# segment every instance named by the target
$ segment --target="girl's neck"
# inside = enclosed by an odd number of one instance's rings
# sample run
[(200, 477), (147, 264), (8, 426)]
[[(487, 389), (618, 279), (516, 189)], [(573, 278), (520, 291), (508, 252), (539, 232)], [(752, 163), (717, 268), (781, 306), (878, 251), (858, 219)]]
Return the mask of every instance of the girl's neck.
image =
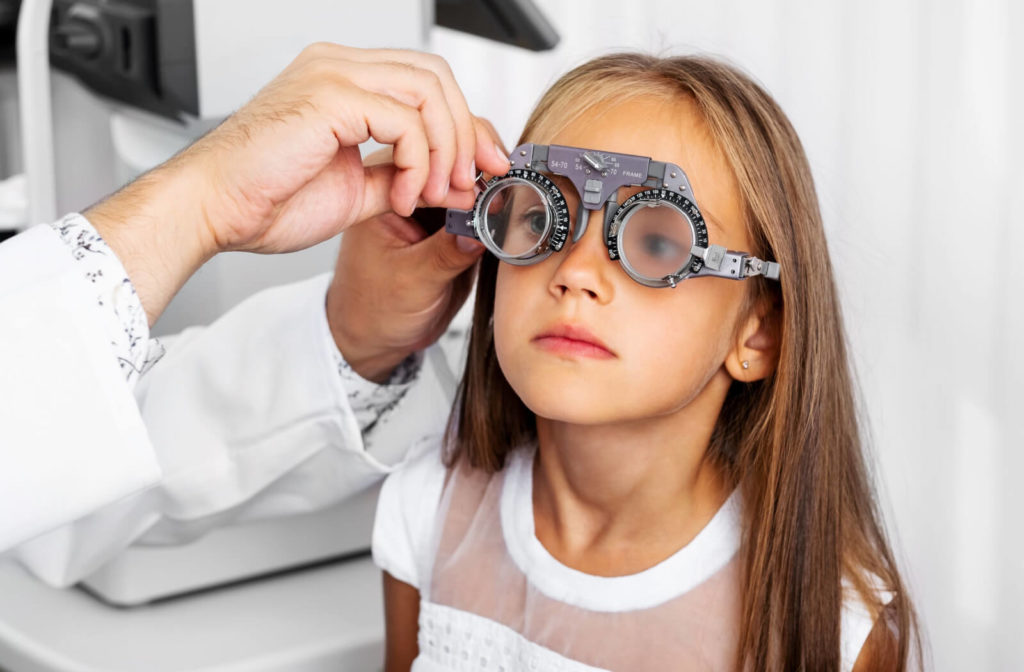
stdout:
[(730, 488), (720, 470), (704, 457), (730, 380), (712, 381), (702, 393), (683, 409), (664, 416), (606, 425), (576, 425), (537, 417), (539, 453), (534, 469), (533, 497), (536, 537), (562, 563), (586, 573), (611, 576), (635, 573), (660, 562), (691, 541), (710, 520), (728, 496)]

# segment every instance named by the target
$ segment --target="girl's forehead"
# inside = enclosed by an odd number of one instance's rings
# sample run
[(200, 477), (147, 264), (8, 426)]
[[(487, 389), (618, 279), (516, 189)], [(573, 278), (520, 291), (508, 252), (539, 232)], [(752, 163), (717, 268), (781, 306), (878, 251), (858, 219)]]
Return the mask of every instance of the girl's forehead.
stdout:
[(649, 98), (636, 98), (595, 105), (560, 130), (547, 144), (562, 144), (651, 157), (656, 160), (673, 162), (683, 168), (692, 179), (700, 172), (704, 172), (707, 166), (718, 152), (701, 117), (692, 103), (686, 100), (671, 101)]
[(548, 143), (644, 156), (678, 165), (687, 175), (701, 210), (713, 225), (728, 233), (729, 245), (738, 245), (746, 238), (740, 193), (732, 170), (715, 142), (694, 103), (687, 99), (667, 100), (647, 97), (596, 106), (563, 128), (550, 139)]

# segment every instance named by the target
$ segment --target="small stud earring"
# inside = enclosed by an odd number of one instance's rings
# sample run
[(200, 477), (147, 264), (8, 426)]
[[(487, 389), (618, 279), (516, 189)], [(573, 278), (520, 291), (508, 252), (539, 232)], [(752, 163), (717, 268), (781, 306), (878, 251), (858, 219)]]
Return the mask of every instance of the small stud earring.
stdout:
[(741, 364), (742, 368), (746, 370), (747, 369), (749, 369), (749, 361), (747, 360), (743, 360)]

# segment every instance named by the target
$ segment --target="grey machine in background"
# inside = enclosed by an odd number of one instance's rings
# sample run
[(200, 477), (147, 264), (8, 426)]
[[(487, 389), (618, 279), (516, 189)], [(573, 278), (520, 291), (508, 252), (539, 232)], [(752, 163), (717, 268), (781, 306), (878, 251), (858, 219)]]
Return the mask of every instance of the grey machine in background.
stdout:
[(14, 235), (24, 224), (26, 217), (26, 206), (24, 192), (24, 179), (16, 177), (8, 183), (8, 179), (20, 173), (20, 145), (17, 134), (17, 83), (15, 71), (15, 38), (20, 0), (0, 0), (0, 242)]

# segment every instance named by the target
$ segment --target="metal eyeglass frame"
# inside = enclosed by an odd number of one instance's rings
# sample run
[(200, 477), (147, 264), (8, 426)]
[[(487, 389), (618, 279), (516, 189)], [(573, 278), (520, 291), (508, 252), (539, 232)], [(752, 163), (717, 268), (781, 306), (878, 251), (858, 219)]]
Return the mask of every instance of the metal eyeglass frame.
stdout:
[[(628, 275), (640, 284), (651, 287), (674, 287), (684, 279), (692, 277), (718, 277), (737, 280), (758, 276), (777, 281), (781, 275), (779, 263), (763, 260), (744, 252), (731, 251), (722, 246), (709, 244), (707, 229), (684, 171), (675, 164), (655, 161), (647, 157), (564, 146), (527, 143), (515, 148), (510, 157), (511, 167), (508, 173), (483, 183), (472, 210), (447, 209), (444, 225), (448, 233), (476, 238), (501, 260), (514, 265), (525, 265), (538, 263), (564, 246), (570, 230), (569, 210), (561, 190), (543, 172), (569, 178), (580, 197), (573, 242), (578, 241), (586, 231), (590, 211), (604, 208), (604, 239), (610, 258), (619, 261)], [(692, 243), (689, 259), (678, 272), (660, 278), (647, 277), (634, 269), (623, 254), (621, 232), (632, 213), (638, 208), (650, 205), (664, 205), (679, 211), (691, 227)], [(484, 214), (490, 195), (510, 180), (529, 184), (545, 198), (553, 215), (553, 221), (533, 249), (518, 255), (508, 255), (492, 240), (484, 225)], [(649, 187), (626, 199), (621, 205), (617, 201), (618, 189), (629, 186)]]

